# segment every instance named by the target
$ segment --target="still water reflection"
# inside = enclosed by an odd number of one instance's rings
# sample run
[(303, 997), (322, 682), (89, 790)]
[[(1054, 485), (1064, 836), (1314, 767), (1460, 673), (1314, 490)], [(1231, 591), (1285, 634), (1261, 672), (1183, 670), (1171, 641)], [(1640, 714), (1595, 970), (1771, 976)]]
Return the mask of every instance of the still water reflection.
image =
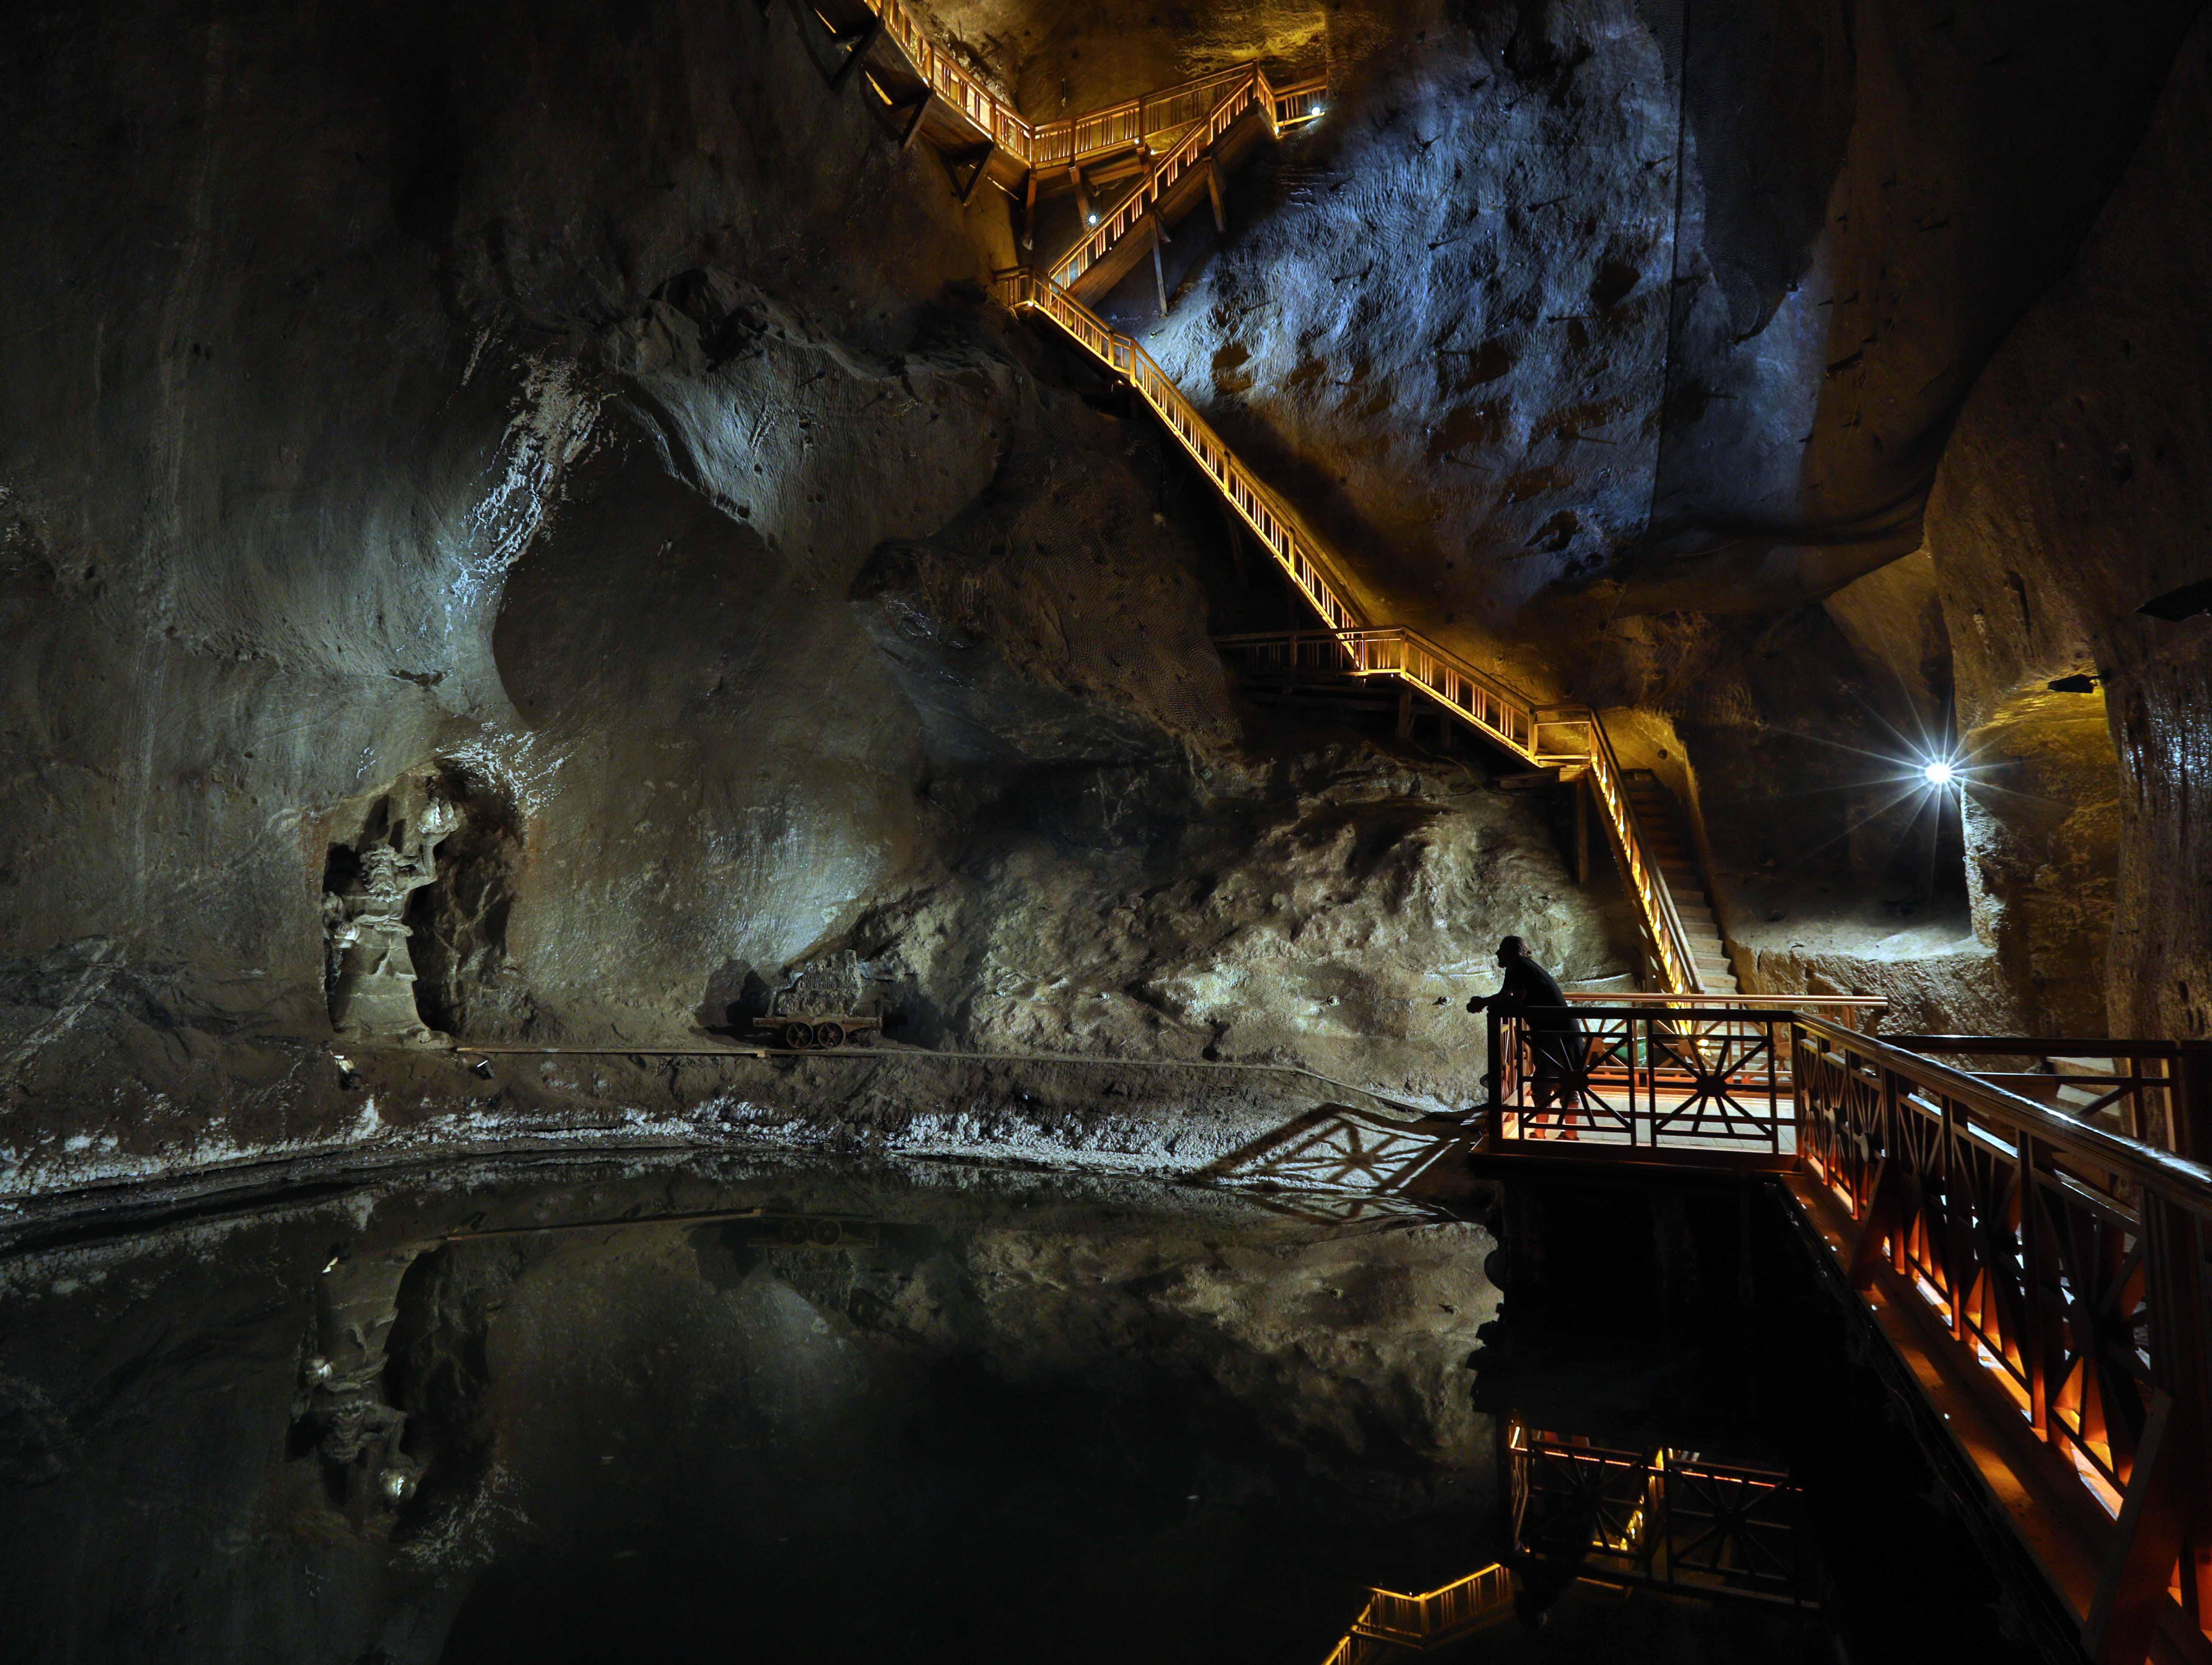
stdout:
[(1354, 1219), (1218, 1193), (951, 1169), (692, 1159), (474, 1166), (19, 1248), (0, 1265), (0, 1584), (9, 1659), (359, 1662), (759, 1660), (1386, 1661), (1452, 1645), (1471, 1658), (1830, 1659), (1823, 1579), (1786, 1466), (1748, 1425), (1735, 1449), (1680, 1449), (1648, 1437), (1680, 1376), (1540, 1340), (1511, 1346), (1481, 1224), (1421, 1211)]

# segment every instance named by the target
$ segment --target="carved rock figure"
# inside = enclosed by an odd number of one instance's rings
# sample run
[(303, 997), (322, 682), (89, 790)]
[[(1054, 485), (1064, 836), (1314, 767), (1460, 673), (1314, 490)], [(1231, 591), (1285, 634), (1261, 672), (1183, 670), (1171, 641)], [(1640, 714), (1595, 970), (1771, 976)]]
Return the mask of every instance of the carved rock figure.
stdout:
[(421, 1019), (415, 999), (416, 969), (410, 951), (405, 916), (410, 895), (436, 880), (436, 847), (459, 823), (453, 806), (425, 794), (413, 816), (398, 813), (392, 799), (380, 800), (358, 856), (358, 870), (347, 881), (325, 893), (324, 908), (331, 970), (329, 995), (332, 1023), (341, 1036), (428, 1045), (439, 1038)]

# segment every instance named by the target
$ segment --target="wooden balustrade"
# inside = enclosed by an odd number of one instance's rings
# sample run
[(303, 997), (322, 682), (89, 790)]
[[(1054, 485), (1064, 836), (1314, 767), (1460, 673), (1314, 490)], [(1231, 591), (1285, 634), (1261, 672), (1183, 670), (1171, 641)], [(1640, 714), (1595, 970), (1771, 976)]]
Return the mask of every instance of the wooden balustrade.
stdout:
[[(2088, 1651), (2103, 1665), (2140, 1665), (2155, 1637), (2200, 1650), (2212, 1606), (2212, 1169), (2051, 1108), (1923, 1054), (1810, 1014), (1752, 1006), (1683, 1009), (1577, 1002), (1582, 1036), (1531, 1036), (1523, 1019), (1492, 1013), (1490, 1087), (1483, 1148), (1489, 1155), (1783, 1172), (1808, 1223), (1824, 1228), (1851, 1284), (1916, 1318), (1943, 1374), (1966, 1392), (1985, 1428), (2014, 1431), (2003, 1461), (2052, 1501), (2062, 1537), (2084, 1546), (2073, 1571), (2045, 1557), (2046, 1568), (2082, 1618)], [(1912, 1036), (1910, 1042), (1956, 1054), (2021, 1054), (2036, 1047), (2023, 1037)], [(2095, 1042), (2103, 1057), (2185, 1057), (2184, 1042)], [(2088, 1042), (2041, 1042), (2060, 1056), (2087, 1052)]]
[[(1977, 1077), (2145, 1144), (2204, 1162), (2212, 1158), (2212, 1042), (2173, 1042), (2163, 1040), (1923, 1035), (1885, 1036), (1889, 1043), (1916, 1053), (1970, 1060), (1963, 1066)], [(1991, 1069), (1986, 1065), (2006, 1060), (2028, 1064), (2027, 1069)]]
[(2212, 1170), (2108, 1132), (1903, 1048), (1809, 1018), (1794, 1026), (1791, 1070), (1811, 1199), (1849, 1223), (1848, 1270), (1860, 1288), (1881, 1280), (1895, 1302), (1918, 1305), (1929, 1333), (1947, 1339), (1954, 1368), (1996, 1426), (2026, 1426), (2048, 1481), (2098, 1509), (2076, 1508), (2075, 1524), (2104, 1540), (2101, 1572), (2084, 1622), (2088, 1651), (2106, 1665), (2137, 1665), (2160, 1626), (2198, 1632), (2212, 1609)]
[(1257, 65), (1241, 64), (1190, 81), (1156, 90), (1122, 103), (1036, 126), (1033, 131), (1031, 166), (1066, 166), (1111, 152), (1145, 146), (1156, 138), (1180, 133), (1210, 114), (1225, 83), (1252, 75)]
[(1484, 1150), (1496, 1155), (1534, 1155), (1661, 1165), (1783, 1172), (1796, 1167), (1799, 1145), (1790, 1067), (1791, 1029), (1799, 1014), (1783, 1007), (1691, 1008), (1577, 1001), (1571, 1006), (1579, 1034), (1534, 1032), (1523, 1017), (1489, 1012), (1489, 1090)]
[[(1148, 149), (1154, 141), (1178, 136), (1215, 114), (1224, 88), (1235, 85), (1249, 88), (1236, 113), (1260, 100), (1272, 128), (1279, 131), (1317, 118), (1326, 96), (1326, 79), (1313, 77), (1277, 89), (1255, 62), (1237, 64), (1108, 106), (1045, 123), (1032, 124), (940, 45), (916, 12), (900, 0), (860, 0), (881, 23), (883, 34), (906, 58), (916, 77), (1002, 153), (1027, 169), (1066, 167), (1125, 150)], [(1184, 137), (1174, 154), (1182, 155), (1189, 142)]]
[[(1860, 1027), (1860, 1020), (1873, 1021), (1887, 1012), (1891, 1004), (1887, 997), (1807, 994), (1789, 995), (1762, 993), (1752, 997), (1733, 993), (1693, 994), (1640, 992), (1568, 992), (1565, 997), (1574, 1006), (1655, 1006), (1688, 1011), (1741, 1009), (1748, 1005), (1822, 1017), (1855, 1029)], [(1901, 1044), (1900, 1037), (1886, 1037)]]
[(1212, 89), (1213, 105), (1170, 150), (1154, 160), (1139, 183), (1099, 225), (1085, 232), (1049, 270), (1050, 281), (1063, 287), (1072, 286), (1157, 206), (1161, 199), (1239, 118), (1256, 106), (1272, 112), (1272, 100), (1263, 100), (1264, 77), (1255, 65)]

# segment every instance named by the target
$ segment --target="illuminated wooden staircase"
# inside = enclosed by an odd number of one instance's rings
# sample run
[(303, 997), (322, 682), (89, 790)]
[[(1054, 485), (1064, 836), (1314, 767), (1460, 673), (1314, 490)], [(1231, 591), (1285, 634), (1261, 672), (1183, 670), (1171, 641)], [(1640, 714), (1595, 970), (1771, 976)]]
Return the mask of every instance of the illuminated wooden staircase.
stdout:
[(1022, 203), (1023, 246), (1032, 246), (1040, 202), (1072, 195), (1079, 228), (1073, 241), (1047, 269), (1051, 277), (1085, 301), (1100, 298), (1168, 240), (1169, 228), (1203, 201), (1210, 204), (1218, 228), (1226, 228), (1221, 179), (1259, 142), (1321, 114), (1327, 81), (1313, 76), (1277, 87), (1258, 63), (1242, 64), (1099, 109), (1048, 123), (1032, 124), (937, 41), (902, 0), (793, 0), (795, 11), (821, 25), (833, 60), (823, 70), (836, 88), (857, 77), (903, 149), (922, 138), (945, 156), (963, 204), (988, 181)]
[[(1709, 993), (1700, 969), (1700, 948), (1686, 926), (1639, 817), (1634, 783), (1617, 757), (1598, 713), (1584, 706), (1545, 706), (1410, 629), (1370, 625), (1354, 602), (1334, 556), (1300, 527), (1290, 510), (1239, 461), (1140, 344), (1113, 331), (1059, 284), (1018, 267), (998, 275), (998, 296), (1011, 307), (1043, 316), (1123, 381), (1150, 405), (1321, 618), (1323, 629), (1218, 638), (1224, 654), (1261, 677), (1305, 668), (1325, 676), (1393, 678), (1492, 743), (1537, 767), (1587, 783), (1638, 911), (1654, 983), (1668, 993)], [(1725, 958), (1703, 962), (1717, 975), (1725, 969)]]
[[(1113, 177), (1102, 169), (1069, 168), (1085, 225), (1073, 246), (1048, 267), (1048, 276), (1082, 301), (1097, 301), (1111, 291), (1150, 252), (1158, 282), (1158, 252), (1172, 227), (1203, 201), (1210, 203), (1218, 230), (1226, 229), (1222, 179), (1262, 137), (1272, 137), (1319, 114), (1326, 86), (1317, 79), (1277, 89), (1260, 66), (1253, 64), (1192, 86), (1149, 96), (1150, 100), (1178, 114), (1197, 112), (1188, 128), (1160, 153), (1144, 156), (1135, 185), (1104, 212), (1090, 210), (1088, 192)], [(1164, 312), (1164, 283), (1159, 298)]]
[[(1398, 682), (1494, 744), (1564, 780), (1586, 783), (1638, 910), (1652, 986), (1681, 994), (1734, 989), (1717, 936), (1693, 933), (1677, 905), (1674, 885), (1694, 890), (1699, 926), (1711, 921), (1710, 904), (1677, 840), (1672, 808), (1638, 788), (1618, 759), (1597, 712), (1583, 706), (1546, 706), (1413, 630), (1371, 622), (1356, 603), (1335, 557), (1301, 527), (1291, 512), (1235, 457), (1146, 351), (1101, 321), (1081, 298), (1103, 295), (1165, 239), (1168, 225), (1206, 196), (1219, 212), (1219, 174), (1255, 141), (1320, 114), (1327, 84), (1318, 78), (1278, 88), (1255, 63), (1055, 123), (1030, 124), (944, 49), (902, 0), (793, 0), (794, 9), (825, 30), (836, 59), (823, 71), (835, 88), (857, 73), (902, 147), (925, 137), (945, 155), (963, 203), (988, 180), (1023, 201), (1024, 229), (1034, 228), (1039, 193), (1072, 190), (1085, 226), (1076, 243), (1042, 272), (1019, 266), (997, 275), (996, 294), (1011, 308), (1047, 319), (1150, 405), (1319, 616), (1322, 629), (1222, 638), (1222, 650), (1243, 669)], [(1109, 207), (1093, 214), (1091, 192), (1130, 179), (1135, 183)]]
[(1632, 770), (1628, 776), (1630, 805), (1646, 852), (1670, 896), (1685, 933), (1687, 951), (1701, 988), (1708, 993), (1734, 994), (1742, 992), (1728, 952), (1708, 874), (1709, 867), (1696, 841), (1693, 823), (1651, 771)]

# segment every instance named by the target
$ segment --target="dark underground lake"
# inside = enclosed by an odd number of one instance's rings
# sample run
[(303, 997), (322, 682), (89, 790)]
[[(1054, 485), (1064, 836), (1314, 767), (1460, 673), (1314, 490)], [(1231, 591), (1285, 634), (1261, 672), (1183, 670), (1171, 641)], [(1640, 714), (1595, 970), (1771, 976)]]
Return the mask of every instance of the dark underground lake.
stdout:
[[(0, 1262), (0, 1580), (11, 1661), (313, 1661), (340, 1665), (619, 1659), (1380, 1661), (2033, 1659), (2040, 1619), (1993, 1563), (1770, 1198), (1753, 1186), (1520, 1182), (1447, 1208), (1315, 1193), (1244, 1193), (937, 1164), (698, 1156), (461, 1164), (21, 1236)], [(1420, 1609), (1375, 1595), (1457, 1591)]]

